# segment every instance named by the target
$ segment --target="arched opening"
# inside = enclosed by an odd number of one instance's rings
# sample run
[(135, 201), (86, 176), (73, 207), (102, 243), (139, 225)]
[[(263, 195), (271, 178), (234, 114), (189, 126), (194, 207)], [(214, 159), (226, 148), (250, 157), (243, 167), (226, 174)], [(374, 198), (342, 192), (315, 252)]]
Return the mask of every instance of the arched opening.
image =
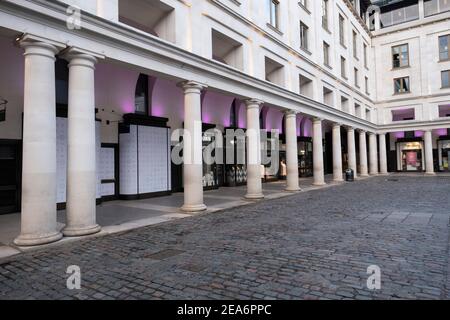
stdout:
[(148, 115), (149, 113), (149, 76), (144, 74), (140, 74), (138, 79), (137, 82), (135, 92), (135, 113), (138, 114)]
[(230, 127), (232, 127), (237, 128), (239, 125), (239, 107), (240, 103), (239, 103), (238, 99), (234, 99), (231, 106), (230, 111), (230, 121), (229, 119)]

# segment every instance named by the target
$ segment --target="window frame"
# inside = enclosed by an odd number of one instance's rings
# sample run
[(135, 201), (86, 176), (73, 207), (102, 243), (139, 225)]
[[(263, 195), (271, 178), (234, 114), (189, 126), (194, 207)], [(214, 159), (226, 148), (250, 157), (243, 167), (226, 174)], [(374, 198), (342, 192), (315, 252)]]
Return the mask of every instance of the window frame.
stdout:
[[(394, 46), (391, 47), (391, 52), (392, 68), (393, 70), (398, 69), (406, 68), (410, 67), (410, 54), (409, 43), (406, 43), (402, 44)], [(406, 46), (407, 50), (407, 64), (405, 65), (401, 65), (402, 61), (402, 57), (401, 59), (402, 53), (401, 48), (403, 47)], [(395, 52), (393, 51), (397, 48), (400, 48), (399, 55), (399, 67), (395, 66), (394, 60), (394, 56)]]
[[(441, 89), (449, 89), (450, 87), (450, 69), (448, 70), (442, 70), (441, 73)], [(447, 73), (448, 80), (447, 78), (447, 80), (448, 84), (444, 86), (444, 74)]]
[[(398, 95), (411, 93), (411, 83), (409, 75), (404, 77), (400, 77), (396, 78), (393, 79), (394, 91), (394, 95)], [(408, 81), (408, 89), (407, 91), (399, 92), (396, 91), (396, 81), (401, 80), (403, 79), (407, 79)]]
[[(309, 28), (304, 22), (300, 21), (300, 48), (308, 52), (309, 52), (309, 39), (308, 35), (309, 31)], [(306, 32), (301, 32), (304, 30)]]
[[(439, 61), (442, 62), (449, 61), (450, 59), (450, 34), (446, 34), (448, 35), (443, 35), (438, 37), (438, 43), (439, 57)], [(442, 51), (441, 48), (441, 39), (443, 38), (447, 38), (447, 49), (446, 51)], [(442, 53), (446, 53), (447, 57), (443, 59), (442, 57)]]

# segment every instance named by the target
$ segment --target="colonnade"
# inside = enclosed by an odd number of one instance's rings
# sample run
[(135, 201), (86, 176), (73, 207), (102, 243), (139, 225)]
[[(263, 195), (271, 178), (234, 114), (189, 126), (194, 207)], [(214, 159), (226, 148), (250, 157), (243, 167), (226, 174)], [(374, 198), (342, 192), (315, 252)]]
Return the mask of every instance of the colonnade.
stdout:
[[(24, 118), (23, 125), (23, 177), (21, 234), (14, 242), (20, 246), (39, 245), (59, 240), (63, 236), (80, 236), (100, 232), (101, 228), (96, 222), (95, 100), (94, 75), (95, 65), (101, 56), (76, 48), (65, 49), (61, 46), (34, 38), (25, 37), (19, 42), (25, 52)], [(206, 85), (192, 81), (186, 81), (179, 84), (184, 93), (185, 128), (191, 134), (184, 138), (184, 156), (190, 160), (185, 162), (183, 172), (184, 194), (183, 211), (191, 212), (207, 210), (203, 197), (202, 174), (201, 94)], [(68, 144), (67, 175), (67, 223), (62, 232), (57, 228), (56, 212), (56, 125), (55, 102), (55, 56), (62, 51), (69, 63)], [(355, 174), (363, 177), (368, 175), (387, 174), (386, 134), (377, 135), (369, 132), (369, 146), (366, 140), (367, 132), (359, 130), (359, 168), (357, 172), (357, 158), (354, 127), (345, 127), (347, 134), (348, 166)], [(247, 115), (247, 199), (255, 200), (264, 198), (261, 175), (260, 112), (264, 101), (249, 98), (246, 102)], [(287, 180), (286, 191), (295, 192), (300, 190), (299, 182), (297, 130), (297, 114), (293, 111), (286, 111), (285, 123)], [(314, 185), (325, 185), (323, 138), (324, 119), (313, 118), (313, 159)], [(333, 179), (337, 182), (343, 181), (343, 168), (341, 139), (342, 123), (332, 123), (333, 158)], [(425, 132), (427, 172), (433, 175), (431, 139), (431, 132)]]

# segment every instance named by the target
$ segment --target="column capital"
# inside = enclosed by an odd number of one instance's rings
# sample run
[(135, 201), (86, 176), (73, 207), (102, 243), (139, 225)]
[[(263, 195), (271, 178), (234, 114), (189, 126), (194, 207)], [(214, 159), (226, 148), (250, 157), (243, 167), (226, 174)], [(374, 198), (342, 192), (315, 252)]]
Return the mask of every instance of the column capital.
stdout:
[(376, 133), (372, 132), (368, 132), (368, 135), (371, 136), (376, 136)]
[(333, 128), (337, 128), (337, 127), (341, 128), (342, 126), (342, 124), (340, 123), (333, 123), (332, 126)]
[(284, 112), (286, 117), (296, 117), (298, 113), (297, 111), (291, 110), (287, 110)]
[(349, 131), (355, 131), (355, 128), (351, 126), (345, 126), (346, 130)]
[(69, 61), (69, 66), (82, 66), (89, 67), (94, 69), (96, 64), (100, 59), (104, 59), (105, 56), (94, 52), (89, 50), (82, 49), (77, 47), (70, 47), (66, 49), (61, 53), (63, 58)]
[(315, 117), (312, 119), (313, 123), (317, 123), (320, 122), (320, 124), (323, 120), (324, 119), (319, 117)]
[(16, 39), (16, 43), (21, 47), (25, 49), (25, 56), (30, 55), (38, 55), (47, 57), (52, 59), (56, 59), (55, 55), (66, 47), (65, 44), (40, 37), (29, 34), (25, 34)]
[(357, 131), (361, 134), (366, 134), (367, 132), (366, 131), (361, 129), (357, 129)]
[(246, 104), (247, 108), (248, 107), (252, 106), (260, 108), (258, 107), (261, 107), (264, 103), (264, 101), (257, 99), (256, 99), (250, 98), (252, 99), (248, 99), (243, 102)]
[(208, 87), (207, 85), (194, 81), (184, 81), (177, 84), (177, 86), (181, 88), (185, 91), (185, 93), (189, 92), (194, 93), (200, 93), (200, 92)]

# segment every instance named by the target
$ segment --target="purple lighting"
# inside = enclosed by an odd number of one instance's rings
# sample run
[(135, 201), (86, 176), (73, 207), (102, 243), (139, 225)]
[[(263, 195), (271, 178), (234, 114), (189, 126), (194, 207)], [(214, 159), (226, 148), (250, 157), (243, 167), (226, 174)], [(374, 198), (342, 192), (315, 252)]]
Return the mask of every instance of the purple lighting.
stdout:
[(134, 113), (135, 111), (135, 107), (134, 103), (129, 101), (125, 101), (122, 105), (122, 109), (123, 113), (127, 114), (130, 113)]
[(165, 116), (164, 115), (164, 108), (160, 105), (153, 105), (151, 109), (153, 110), (151, 110), (152, 112), (152, 116), (161, 117)]
[(400, 139), (404, 138), (405, 137), (405, 133), (403, 132), (398, 132), (394, 133), (395, 138)]
[(422, 138), (424, 136), (424, 132), (422, 131), (415, 131), (415, 137), (418, 138)]
[(447, 129), (437, 129), (439, 130), (435, 130), (435, 133), (439, 136), (446, 136), (447, 134)]

